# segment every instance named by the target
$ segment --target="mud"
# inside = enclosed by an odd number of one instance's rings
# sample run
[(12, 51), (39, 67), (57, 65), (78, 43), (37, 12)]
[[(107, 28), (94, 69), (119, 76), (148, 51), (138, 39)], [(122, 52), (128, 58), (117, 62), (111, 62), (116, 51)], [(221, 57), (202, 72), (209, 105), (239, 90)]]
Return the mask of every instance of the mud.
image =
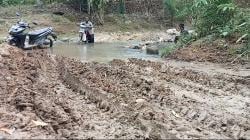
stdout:
[(189, 62), (192, 61), (206, 62), (219, 63), (233, 63), (244, 64), (249, 63), (249, 58), (245, 59), (244, 57), (238, 57), (236, 54), (237, 50), (241, 49), (243, 44), (226, 43), (225, 40), (220, 40), (220, 39), (213, 41), (206, 41), (201, 39), (195, 42), (194, 42), (188, 46), (177, 50), (168, 56), (169, 58), (176, 59)]
[(7, 46), (1, 46), (0, 51), (0, 136), (2, 138), (72, 138), (118, 138), (122, 139), (129, 138), (160, 138), (203, 139), (250, 138), (250, 72), (246, 72), (242, 74), (233, 69), (226, 69), (222, 67), (217, 69), (211, 64), (201, 68), (198, 64), (185, 62), (184, 64), (173, 61), (167, 61), (164, 63), (133, 59), (126, 61), (114, 60), (108, 64), (92, 63), (83, 63), (77, 60), (47, 54), (44, 50), (26, 52)]

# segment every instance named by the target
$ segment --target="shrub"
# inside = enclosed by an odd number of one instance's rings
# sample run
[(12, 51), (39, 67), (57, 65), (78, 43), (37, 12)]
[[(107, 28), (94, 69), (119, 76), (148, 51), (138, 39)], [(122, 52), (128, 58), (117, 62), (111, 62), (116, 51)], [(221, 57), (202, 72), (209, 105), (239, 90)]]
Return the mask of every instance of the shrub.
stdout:
[(170, 55), (171, 53), (177, 49), (177, 46), (174, 44), (169, 44), (169, 45), (163, 48), (161, 48), (159, 52), (160, 52), (160, 56), (163, 57)]

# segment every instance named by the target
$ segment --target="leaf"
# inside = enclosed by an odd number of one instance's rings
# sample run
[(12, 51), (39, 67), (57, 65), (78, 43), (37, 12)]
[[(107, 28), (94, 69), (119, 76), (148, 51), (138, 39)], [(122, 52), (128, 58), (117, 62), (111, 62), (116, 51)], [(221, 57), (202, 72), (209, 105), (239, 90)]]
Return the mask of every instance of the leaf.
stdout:
[(243, 39), (249, 35), (247, 34), (245, 34), (241, 36), (236, 42), (237, 43), (238, 43)]
[(227, 7), (224, 7), (223, 9), (224, 13), (227, 9)]
[(238, 26), (239, 27), (241, 27), (247, 24), (246, 22), (243, 23)]

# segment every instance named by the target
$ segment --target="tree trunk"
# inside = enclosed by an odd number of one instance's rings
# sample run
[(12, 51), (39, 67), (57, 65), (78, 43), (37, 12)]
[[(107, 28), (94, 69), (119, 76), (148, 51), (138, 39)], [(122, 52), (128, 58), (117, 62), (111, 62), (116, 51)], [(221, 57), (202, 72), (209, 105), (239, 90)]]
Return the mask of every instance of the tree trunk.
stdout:
[(89, 16), (91, 13), (91, 0), (87, 0), (88, 9), (87, 9)]

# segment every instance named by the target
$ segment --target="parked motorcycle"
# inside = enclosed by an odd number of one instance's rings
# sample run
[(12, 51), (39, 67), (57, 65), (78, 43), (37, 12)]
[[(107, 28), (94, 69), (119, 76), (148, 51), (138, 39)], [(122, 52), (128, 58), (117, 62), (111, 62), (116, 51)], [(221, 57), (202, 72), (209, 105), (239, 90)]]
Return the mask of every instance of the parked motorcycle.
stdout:
[(90, 27), (84, 24), (80, 24), (80, 28), (79, 33), (80, 41), (82, 41), (86, 43), (94, 43), (94, 33), (93, 29), (94, 31), (93, 27)]
[[(23, 49), (30, 49), (34, 47), (42, 48), (47, 47), (52, 47), (53, 45), (53, 40), (55, 41), (57, 38), (56, 34), (53, 32), (53, 28), (51, 27), (49, 27), (33, 31), (29, 32), (26, 30), (30, 28), (29, 24), (23, 21), (19, 20), (16, 25), (14, 25), (10, 28), (9, 32), (9, 36), (7, 40), (8, 44), (13, 45), (11, 46), (16, 46)], [(38, 25), (34, 22), (32, 22), (36, 25)], [(18, 14), (17, 16), (19, 16)]]

